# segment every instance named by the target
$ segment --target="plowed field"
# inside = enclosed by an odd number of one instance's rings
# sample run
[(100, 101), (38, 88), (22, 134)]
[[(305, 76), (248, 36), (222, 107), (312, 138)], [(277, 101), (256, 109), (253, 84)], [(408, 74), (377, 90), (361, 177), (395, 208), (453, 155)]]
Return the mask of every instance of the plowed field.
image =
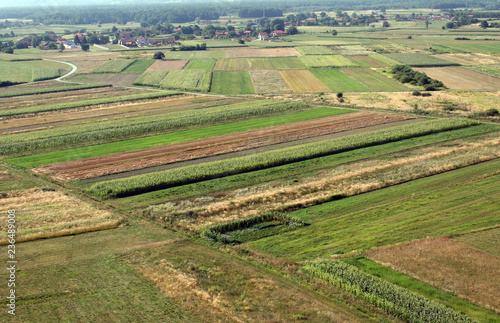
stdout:
[(36, 172), (54, 174), (54, 178), (61, 181), (96, 177), (149, 167), (222, 154), (312, 137), (402, 120), (407, 117), (392, 115), (385, 115), (374, 113), (357, 112), (346, 115), (334, 116), (255, 130), (197, 140), (165, 146), (98, 157), (39, 167), (33, 170)]

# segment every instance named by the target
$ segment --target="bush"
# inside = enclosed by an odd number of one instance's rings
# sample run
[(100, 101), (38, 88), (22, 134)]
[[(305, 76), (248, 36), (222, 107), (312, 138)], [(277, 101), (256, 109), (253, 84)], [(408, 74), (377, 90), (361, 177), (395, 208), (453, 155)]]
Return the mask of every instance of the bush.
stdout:
[(419, 91), (413, 91), (412, 95), (415, 96), (420, 96), (423, 94)]
[(342, 92), (338, 92), (336, 95), (338, 99), (339, 97), (339, 99), (343, 97), (343, 93)]
[(498, 110), (494, 108), (491, 108), (487, 110), (486, 109), (485, 114), (488, 116), (498, 116), (500, 113)]
[(162, 59), (166, 56), (165, 55), (163, 52), (159, 51), (153, 54), (153, 59)]
[(424, 97), (428, 97), (433, 95), (432, 94), (427, 92), (420, 94)]

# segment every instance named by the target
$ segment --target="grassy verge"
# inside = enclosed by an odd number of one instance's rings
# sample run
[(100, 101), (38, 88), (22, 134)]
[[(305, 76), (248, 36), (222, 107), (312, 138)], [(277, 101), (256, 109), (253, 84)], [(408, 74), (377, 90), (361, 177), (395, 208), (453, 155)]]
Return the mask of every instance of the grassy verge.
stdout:
[(30, 90), (6, 92), (0, 93), (0, 98), (6, 98), (11, 97), (28, 95), (41, 94), (57, 92), (71, 91), (76, 90), (88, 89), (106, 87), (110, 87), (113, 85), (105, 84), (96, 84), (92, 85), (67, 85), (47, 88), (43, 88)]

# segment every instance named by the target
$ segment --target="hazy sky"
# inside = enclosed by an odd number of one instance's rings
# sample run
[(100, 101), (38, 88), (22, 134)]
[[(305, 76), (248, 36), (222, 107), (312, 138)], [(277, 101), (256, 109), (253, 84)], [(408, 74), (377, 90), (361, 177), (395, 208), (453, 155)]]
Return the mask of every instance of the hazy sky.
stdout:
[(0, 9), (6, 7), (24, 7), (28, 6), (45, 7), (65, 6), (78, 4), (76, 5), (101, 4), (113, 4), (140, 3), (145, 3), (164, 2), (164, 0), (150, 0), (146, 1), (134, 0), (106, 0), (108, 1), (100, 0), (87, 0), (83, 3), (69, 0), (42, 0), (44, 1), (36, 0), (0, 0)]

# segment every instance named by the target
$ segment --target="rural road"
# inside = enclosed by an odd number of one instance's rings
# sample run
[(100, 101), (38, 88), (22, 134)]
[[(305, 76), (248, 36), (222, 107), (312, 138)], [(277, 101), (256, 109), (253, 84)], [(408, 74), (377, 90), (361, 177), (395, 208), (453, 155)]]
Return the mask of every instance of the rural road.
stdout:
[[(67, 82), (62, 80), (62, 79), (67, 77), (73, 74), (77, 71), (78, 67), (75, 65), (74, 64), (62, 61), (47, 59), (42, 59), (48, 61), (56, 62), (69, 65), (72, 67), (72, 70), (68, 73), (58, 78), (54, 79), (54, 80), (62, 82)], [(71, 82), (69, 83), (73, 83), (75, 82)]]

